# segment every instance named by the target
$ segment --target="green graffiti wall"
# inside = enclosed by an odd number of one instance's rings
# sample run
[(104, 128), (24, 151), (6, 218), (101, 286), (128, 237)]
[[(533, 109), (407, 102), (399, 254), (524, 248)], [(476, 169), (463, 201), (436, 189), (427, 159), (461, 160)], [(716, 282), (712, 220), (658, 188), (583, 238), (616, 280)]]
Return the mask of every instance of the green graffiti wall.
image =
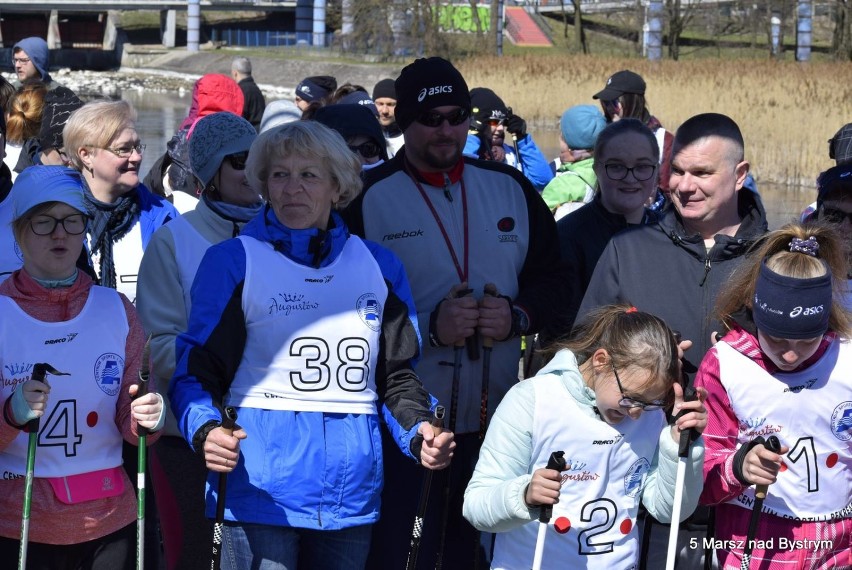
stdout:
[[(439, 21), (440, 27), (443, 31), (452, 32), (475, 32), (477, 31), (471, 6), (453, 5), (441, 5), (439, 11)], [(477, 6), (477, 12), (483, 31), (489, 31), (490, 27), (490, 7), (486, 6)]]

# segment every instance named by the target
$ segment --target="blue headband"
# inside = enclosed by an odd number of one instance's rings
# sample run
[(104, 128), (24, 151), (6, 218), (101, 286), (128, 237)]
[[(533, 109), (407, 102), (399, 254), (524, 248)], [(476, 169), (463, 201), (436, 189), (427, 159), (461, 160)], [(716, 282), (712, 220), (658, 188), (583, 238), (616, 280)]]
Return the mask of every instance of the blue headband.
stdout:
[(820, 277), (801, 279), (779, 275), (768, 268), (765, 259), (762, 263), (756, 285), (752, 313), (757, 329), (765, 334), (782, 339), (808, 339), (822, 336), (828, 329), (832, 297), (832, 279), (830, 271)]

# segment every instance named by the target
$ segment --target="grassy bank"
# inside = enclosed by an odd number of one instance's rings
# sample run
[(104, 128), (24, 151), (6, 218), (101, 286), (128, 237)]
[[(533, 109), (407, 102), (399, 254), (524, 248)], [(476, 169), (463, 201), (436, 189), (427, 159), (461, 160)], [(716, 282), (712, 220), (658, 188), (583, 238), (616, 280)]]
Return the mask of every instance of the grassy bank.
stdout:
[(603, 87), (607, 76), (620, 69), (630, 69), (642, 75), (648, 85), (646, 95), (651, 110), (669, 130), (673, 130), (688, 117), (701, 112), (719, 112), (730, 116), (741, 126), (746, 142), (746, 155), (758, 180), (784, 184), (812, 185), (818, 173), (832, 165), (828, 158), (827, 141), (843, 124), (852, 121), (852, 63), (816, 63), (774, 62), (767, 59), (737, 60), (704, 59), (688, 61), (651, 63), (644, 60), (608, 58), (589, 56), (557, 57), (537, 53), (519, 56), (470, 58), (457, 62), (469, 85), (491, 87), (520, 115), (539, 126), (555, 126), (561, 113), (570, 106), (585, 103), (597, 104), (591, 96)]

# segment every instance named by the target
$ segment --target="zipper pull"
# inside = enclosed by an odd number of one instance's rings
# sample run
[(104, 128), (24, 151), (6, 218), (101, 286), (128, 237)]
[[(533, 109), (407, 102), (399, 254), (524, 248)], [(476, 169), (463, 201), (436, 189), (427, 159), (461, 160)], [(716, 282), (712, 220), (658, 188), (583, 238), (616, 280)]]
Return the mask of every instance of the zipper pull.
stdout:
[(701, 281), (699, 286), (703, 286), (706, 281), (711, 268), (710, 258), (709, 253), (705, 259), (704, 268), (704, 275), (702, 280)]
[(447, 173), (443, 173), (444, 183), (443, 189), (445, 197), (449, 202), (453, 202), (453, 199), (450, 190), (451, 181)]

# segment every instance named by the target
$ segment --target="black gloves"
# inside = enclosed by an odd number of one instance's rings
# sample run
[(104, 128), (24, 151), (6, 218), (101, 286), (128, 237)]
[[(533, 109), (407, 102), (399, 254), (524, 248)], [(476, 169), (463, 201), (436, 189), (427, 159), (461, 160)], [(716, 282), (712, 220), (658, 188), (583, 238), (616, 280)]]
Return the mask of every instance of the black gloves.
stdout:
[(511, 113), (508, 119), (507, 118), (505, 129), (511, 134), (515, 135), (519, 139), (526, 137), (527, 131), (526, 122), (521, 117)]

